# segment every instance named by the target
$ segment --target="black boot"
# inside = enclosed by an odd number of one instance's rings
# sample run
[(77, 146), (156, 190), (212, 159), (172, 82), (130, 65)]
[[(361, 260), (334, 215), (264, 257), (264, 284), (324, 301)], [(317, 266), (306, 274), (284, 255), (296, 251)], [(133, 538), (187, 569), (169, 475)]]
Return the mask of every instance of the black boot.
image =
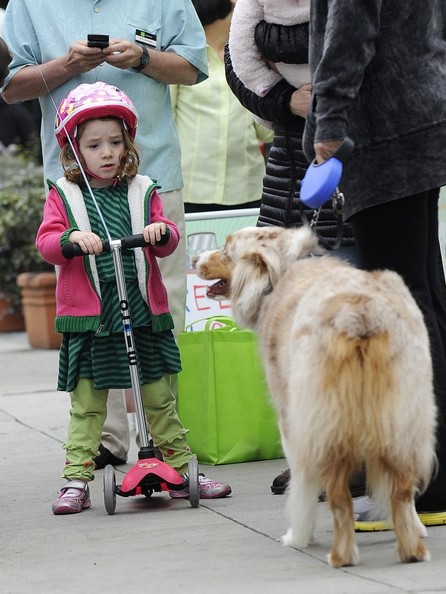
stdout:
[(116, 466), (126, 464), (126, 460), (120, 459), (113, 454), (106, 448), (100, 443), (99, 448), (99, 455), (93, 459), (95, 466), (95, 470), (104, 468), (109, 464)]
[(290, 469), (287, 469), (275, 478), (271, 486), (271, 491), (275, 494), (283, 494), (285, 491), (288, 485), (290, 477)]
[[(352, 497), (358, 497), (366, 494), (366, 481), (365, 472), (363, 471), (357, 471), (350, 477), (349, 486)], [(283, 494), (287, 488), (290, 478), (290, 471), (288, 468), (275, 478), (271, 486), (271, 491), (275, 494)], [(322, 501), (326, 498), (322, 495), (319, 499)]]

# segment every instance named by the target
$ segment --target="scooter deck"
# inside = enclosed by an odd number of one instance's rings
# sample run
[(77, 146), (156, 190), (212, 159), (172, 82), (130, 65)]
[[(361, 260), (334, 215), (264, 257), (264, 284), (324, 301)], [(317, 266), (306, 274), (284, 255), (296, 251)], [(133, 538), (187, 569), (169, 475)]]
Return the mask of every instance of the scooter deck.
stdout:
[(123, 493), (127, 493), (134, 490), (147, 475), (152, 474), (159, 478), (159, 483), (166, 483), (170, 485), (178, 486), (183, 484), (184, 480), (177, 472), (167, 464), (156, 458), (140, 459), (126, 474), (119, 490)]

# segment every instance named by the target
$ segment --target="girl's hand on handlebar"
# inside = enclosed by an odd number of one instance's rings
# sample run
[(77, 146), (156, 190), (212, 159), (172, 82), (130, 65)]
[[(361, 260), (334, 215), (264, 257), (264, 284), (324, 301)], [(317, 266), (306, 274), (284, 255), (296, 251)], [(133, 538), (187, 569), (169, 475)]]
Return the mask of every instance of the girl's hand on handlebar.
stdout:
[(78, 244), (82, 250), (86, 254), (95, 255), (99, 255), (103, 250), (103, 244), (101, 239), (95, 234), (91, 232), (83, 231), (73, 231), (69, 236), (69, 241), (74, 244)]
[(154, 245), (161, 240), (162, 236), (166, 234), (166, 223), (157, 222), (146, 226), (143, 231), (143, 235), (146, 242), (151, 243), (149, 244)]

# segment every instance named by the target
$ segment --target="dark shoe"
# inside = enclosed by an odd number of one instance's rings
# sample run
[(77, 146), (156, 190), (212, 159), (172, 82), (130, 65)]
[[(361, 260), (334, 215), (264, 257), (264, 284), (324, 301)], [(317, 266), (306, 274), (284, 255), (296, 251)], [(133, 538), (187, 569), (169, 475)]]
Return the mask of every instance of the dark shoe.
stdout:
[[(358, 471), (352, 475), (349, 484), (350, 490), (352, 497), (359, 497), (365, 495), (366, 491), (366, 486), (365, 473), (362, 471)], [(290, 471), (288, 468), (275, 478), (271, 487), (271, 491), (276, 494), (283, 494), (285, 491), (288, 485), (290, 477)], [(326, 497), (322, 494), (319, 498), (320, 501), (324, 501)]]
[(290, 477), (290, 471), (288, 468), (275, 478), (271, 486), (271, 491), (275, 494), (283, 494), (285, 491), (288, 485)]
[(121, 459), (117, 457), (101, 444), (99, 446), (99, 455), (93, 459), (95, 465), (95, 469), (101, 469), (110, 464), (113, 466), (117, 466), (121, 465), (126, 464), (126, 460)]

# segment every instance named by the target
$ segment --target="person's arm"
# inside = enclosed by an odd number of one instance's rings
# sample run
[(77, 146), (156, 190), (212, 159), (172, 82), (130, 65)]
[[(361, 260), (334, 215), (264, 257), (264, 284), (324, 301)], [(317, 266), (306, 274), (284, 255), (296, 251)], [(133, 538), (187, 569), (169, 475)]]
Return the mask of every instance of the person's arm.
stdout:
[[(198, 69), (181, 56), (172, 51), (158, 51), (148, 46), (149, 60), (145, 68), (139, 71), (139, 74), (147, 75), (161, 83), (168, 84), (175, 84), (192, 85), (197, 81)], [(112, 66), (122, 69), (127, 69), (138, 66), (143, 52), (142, 46), (123, 39), (112, 39), (110, 43), (109, 47), (104, 49), (102, 54), (105, 61)]]
[(61, 265), (66, 263), (66, 258), (62, 255), (61, 238), (76, 229), (71, 227), (66, 210), (55, 186), (51, 187), (45, 202), (43, 216), (36, 238), (36, 247), (46, 261), (54, 265)]
[[(375, 41), (381, 27), (380, 18), (382, 0), (331, 0), (328, 14), (319, 14), (317, 1), (313, 6), (312, 23), (326, 23), (324, 32), (319, 31), (319, 26), (310, 32), (313, 47), (322, 44), (323, 50), (320, 60), (315, 66), (312, 83), (316, 118), (315, 142), (342, 139), (347, 134), (348, 111), (361, 86), (365, 70), (375, 55)], [(310, 45), (310, 62), (312, 49)]]
[[(147, 46), (149, 60), (147, 65), (141, 70), (134, 73), (139, 76), (148, 76), (163, 84), (171, 84), (192, 85), (206, 79), (208, 74), (205, 33), (191, 0), (178, 0), (174, 2), (166, 2), (162, 10), (160, 35), (157, 40), (157, 49)], [(143, 50), (142, 45), (122, 39), (112, 39), (108, 48), (104, 50), (107, 63), (119, 68), (127, 69), (139, 66)]]
[(272, 87), (282, 79), (281, 75), (275, 70), (269, 67), (257, 47), (255, 41), (256, 25), (264, 19), (264, 9), (258, 0), (237, 0), (232, 16), (228, 43), (233, 69), (238, 77), (248, 89), (261, 96), (265, 96)]
[(330, 141), (326, 141), (316, 142), (314, 145), (315, 154), (316, 162), (320, 164), (328, 159), (334, 155), (342, 144), (342, 140), (334, 140)]
[(104, 58), (99, 48), (89, 48), (86, 41), (76, 41), (70, 46), (67, 54), (42, 64), (25, 66), (18, 71), (9, 82), (3, 91), (3, 98), (8, 103), (14, 103), (35, 98), (46, 94), (69, 80), (75, 76), (89, 71), (96, 67), (103, 62)]
[[(105, 61), (111, 65), (123, 69), (127, 69), (139, 64), (142, 51), (142, 47), (126, 40), (115, 39), (110, 42), (110, 46), (102, 51), (98, 48), (90, 48), (85, 41), (77, 41), (71, 45), (67, 54), (43, 64), (26, 66), (15, 74), (3, 91), (3, 97), (8, 104), (35, 98), (48, 93), (66, 82), (75, 76), (89, 71), (98, 66)], [(190, 85), (195, 83), (198, 70), (183, 58), (172, 52), (161, 52), (150, 49), (150, 60), (145, 69), (139, 72), (154, 78), (160, 82)]]
[(261, 97), (248, 89), (237, 76), (233, 69), (229, 47), (225, 47), (225, 67), (226, 79), (231, 90), (243, 106), (261, 119), (279, 124), (285, 124), (290, 118), (294, 117), (291, 111), (290, 104), (292, 96), (296, 89), (283, 79), (272, 88), (266, 96)]

